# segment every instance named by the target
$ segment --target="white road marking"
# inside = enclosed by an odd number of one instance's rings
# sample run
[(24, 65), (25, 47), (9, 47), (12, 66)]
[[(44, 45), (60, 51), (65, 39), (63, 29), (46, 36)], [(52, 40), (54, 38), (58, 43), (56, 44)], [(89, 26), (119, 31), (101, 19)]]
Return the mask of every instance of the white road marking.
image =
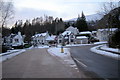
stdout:
[(84, 63), (80, 61), (75, 58), (73, 59), (75, 60), (84, 67), (87, 67)]

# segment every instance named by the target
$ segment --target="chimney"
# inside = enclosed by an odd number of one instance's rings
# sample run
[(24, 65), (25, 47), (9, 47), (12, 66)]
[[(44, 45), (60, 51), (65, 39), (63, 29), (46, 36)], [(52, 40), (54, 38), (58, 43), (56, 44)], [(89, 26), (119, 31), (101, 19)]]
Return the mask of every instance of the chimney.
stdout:
[(21, 35), (21, 32), (18, 32), (18, 35)]

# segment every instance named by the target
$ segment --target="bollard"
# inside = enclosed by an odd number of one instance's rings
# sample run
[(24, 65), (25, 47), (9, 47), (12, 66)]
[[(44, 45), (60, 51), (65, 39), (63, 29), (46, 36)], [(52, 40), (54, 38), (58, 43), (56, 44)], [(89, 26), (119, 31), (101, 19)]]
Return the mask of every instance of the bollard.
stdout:
[(61, 53), (64, 53), (64, 50), (62, 45), (61, 49)]

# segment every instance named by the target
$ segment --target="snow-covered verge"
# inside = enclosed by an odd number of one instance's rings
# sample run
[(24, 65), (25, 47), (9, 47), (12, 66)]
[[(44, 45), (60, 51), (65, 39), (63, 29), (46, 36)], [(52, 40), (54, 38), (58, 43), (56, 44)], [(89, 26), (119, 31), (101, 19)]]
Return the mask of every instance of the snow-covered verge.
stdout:
[(100, 42), (96, 42), (93, 44), (103, 44), (107, 43), (107, 41), (104, 41)]
[(103, 50), (110, 51), (118, 53), (120, 53), (119, 49), (111, 48), (110, 48), (105, 45), (101, 46), (102, 51)]
[(113, 58), (119, 60), (120, 60), (120, 55), (112, 53), (113, 52), (109, 52), (98, 49), (104, 45), (100, 45), (98, 46), (93, 47), (90, 49), (93, 53), (94, 52), (98, 54), (102, 55)]
[(20, 49), (22, 50), (11, 50), (5, 53), (0, 54), (0, 62), (4, 61), (13, 57), (26, 51), (25, 49)]
[(83, 46), (90, 45), (94, 45), (92, 44), (69, 44), (65, 46)]
[(63, 58), (67, 56), (70, 56), (69, 49), (70, 48), (64, 48), (64, 53), (61, 53), (61, 48), (57, 48), (53, 47), (55, 48), (50, 48), (49, 47), (48, 52), (54, 56), (57, 56)]
[(70, 67), (77, 67), (75, 63), (71, 57), (70, 53), (69, 49), (70, 50), (69, 48), (64, 48), (64, 53), (61, 53), (61, 48), (49, 48), (48, 51), (52, 56), (54, 56), (58, 57), (62, 60), (64, 60), (64, 62), (62, 61), (64, 63), (70, 65)]
[(36, 48), (49, 48), (49, 46), (45, 45), (41, 45)]

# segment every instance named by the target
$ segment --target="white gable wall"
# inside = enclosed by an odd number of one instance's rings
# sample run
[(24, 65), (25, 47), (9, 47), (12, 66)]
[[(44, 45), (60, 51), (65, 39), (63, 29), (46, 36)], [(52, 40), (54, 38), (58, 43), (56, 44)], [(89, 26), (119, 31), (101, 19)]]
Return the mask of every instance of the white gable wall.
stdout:
[(21, 34), (19, 34), (15, 36), (12, 40), (12, 46), (17, 46), (25, 44), (24, 43), (24, 42), (23, 38)]

